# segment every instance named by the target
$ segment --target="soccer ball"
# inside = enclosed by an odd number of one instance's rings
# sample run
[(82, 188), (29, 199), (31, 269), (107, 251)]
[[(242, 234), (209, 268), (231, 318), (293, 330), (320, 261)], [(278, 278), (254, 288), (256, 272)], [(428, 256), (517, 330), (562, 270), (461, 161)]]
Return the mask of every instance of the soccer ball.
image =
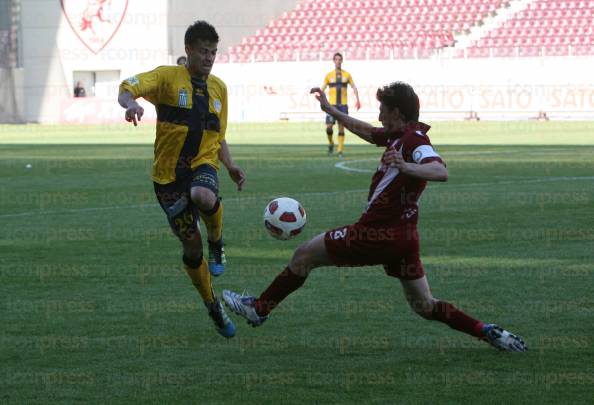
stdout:
[(285, 197), (281, 197), (273, 200), (267, 204), (264, 213), (264, 223), (266, 228), (271, 235), (277, 239), (286, 240), (293, 238), (302, 231), (306, 223), (306, 215), (305, 211), (299, 202), (293, 199)]

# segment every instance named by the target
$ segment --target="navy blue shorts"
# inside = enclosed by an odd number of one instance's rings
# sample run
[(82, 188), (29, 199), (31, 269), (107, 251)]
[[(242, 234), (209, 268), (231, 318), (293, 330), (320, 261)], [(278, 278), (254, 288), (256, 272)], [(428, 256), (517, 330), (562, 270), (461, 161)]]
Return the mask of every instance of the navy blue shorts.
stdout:
[(175, 235), (182, 240), (192, 239), (198, 231), (199, 212), (198, 207), (194, 205), (191, 199), (191, 189), (198, 186), (208, 188), (218, 197), (218, 178), (216, 169), (208, 164), (202, 164), (192, 171), (192, 176), (163, 185), (154, 182), (154, 189), (159, 203), (166, 215), (171, 228)]
[[(327, 125), (333, 125), (336, 123), (336, 119), (332, 116), (328, 114), (326, 116), (326, 121), (325, 121)], [(348, 115), (348, 105), (334, 105), (338, 110)]]

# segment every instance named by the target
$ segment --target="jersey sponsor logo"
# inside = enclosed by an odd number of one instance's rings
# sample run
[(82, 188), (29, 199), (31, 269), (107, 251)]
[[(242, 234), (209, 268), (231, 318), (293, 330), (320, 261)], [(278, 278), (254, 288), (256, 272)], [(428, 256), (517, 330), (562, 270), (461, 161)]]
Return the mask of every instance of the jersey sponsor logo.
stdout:
[(178, 106), (181, 107), (187, 107), (188, 105), (188, 91), (185, 89), (180, 89), (178, 95)]
[(195, 91), (195, 95), (199, 96), (200, 97), (204, 97), (205, 95), (204, 91), (200, 88), (196, 88)]
[(214, 108), (217, 113), (220, 113), (222, 109), (222, 104), (220, 100), (219, 99), (215, 99), (213, 103)]
[(124, 19), (128, 5), (128, 0), (61, 0), (61, 6), (67, 21), (74, 33), (79, 39), (92, 53), (97, 54), (108, 44), (118, 31)]
[(127, 83), (133, 86), (135, 86), (139, 84), (139, 81), (137, 77), (135, 76), (133, 76), (127, 79), (126, 80)]

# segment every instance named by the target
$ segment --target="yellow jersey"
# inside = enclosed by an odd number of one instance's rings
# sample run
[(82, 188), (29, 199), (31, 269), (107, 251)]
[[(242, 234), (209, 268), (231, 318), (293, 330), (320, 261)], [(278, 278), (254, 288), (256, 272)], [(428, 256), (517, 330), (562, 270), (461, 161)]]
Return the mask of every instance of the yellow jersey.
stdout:
[(181, 66), (161, 66), (151, 71), (139, 74), (123, 81), (119, 87), (120, 94), (125, 91), (130, 92), (135, 98), (142, 97), (155, 105), (157, 116), (156, 133), (152, 174), (153, 181), (160, 184), (167, 184), (190, 175), (193, 169), (202, 164), (209, 164), (218, 170), (219, 166), (218, 153), (220, 149), (220, 144), (225, 138), (228, 110), (227, 88), (222, 80), (211, 74), (205, 81), (191, 77), (185, 66)]
[(330, 87), (329, 96), (329, 102), (333, 105), (348, 105), (347, 96), (347, 85), (355, 86), (351, 74), (344, 70), (335, 71), (337, 70), (331, 70), (325, 77), (322, 89), (323, 91), (328, 86)]

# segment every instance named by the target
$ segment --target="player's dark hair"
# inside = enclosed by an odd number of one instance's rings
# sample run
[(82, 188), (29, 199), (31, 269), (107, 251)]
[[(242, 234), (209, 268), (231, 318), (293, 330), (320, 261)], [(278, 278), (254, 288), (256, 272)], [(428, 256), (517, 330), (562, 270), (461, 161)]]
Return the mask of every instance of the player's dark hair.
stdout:
[(338, 56), (342, 59), (344, 59), (341, 53), (338, 52), (334, 54), (333, 59), (337, 57)]
[(200, 40), (212, 42), (219, 42), (219, 37), (215, 29), (212, 25), (207, 22), (202, 20), (196, 21), (187, 28), (184, 39), (185, 46), (191, 46), (195, 44), (196, 40)]
[(402, 82), (395, 82), (378, 89), (376, 96), (378, 100), (391, 110), (397, 108), (404, 118), (406, 122), (414, 121), (418, 121), (420, 104), (419, 103), (419, 99), (417, 95), (409, 84)]

